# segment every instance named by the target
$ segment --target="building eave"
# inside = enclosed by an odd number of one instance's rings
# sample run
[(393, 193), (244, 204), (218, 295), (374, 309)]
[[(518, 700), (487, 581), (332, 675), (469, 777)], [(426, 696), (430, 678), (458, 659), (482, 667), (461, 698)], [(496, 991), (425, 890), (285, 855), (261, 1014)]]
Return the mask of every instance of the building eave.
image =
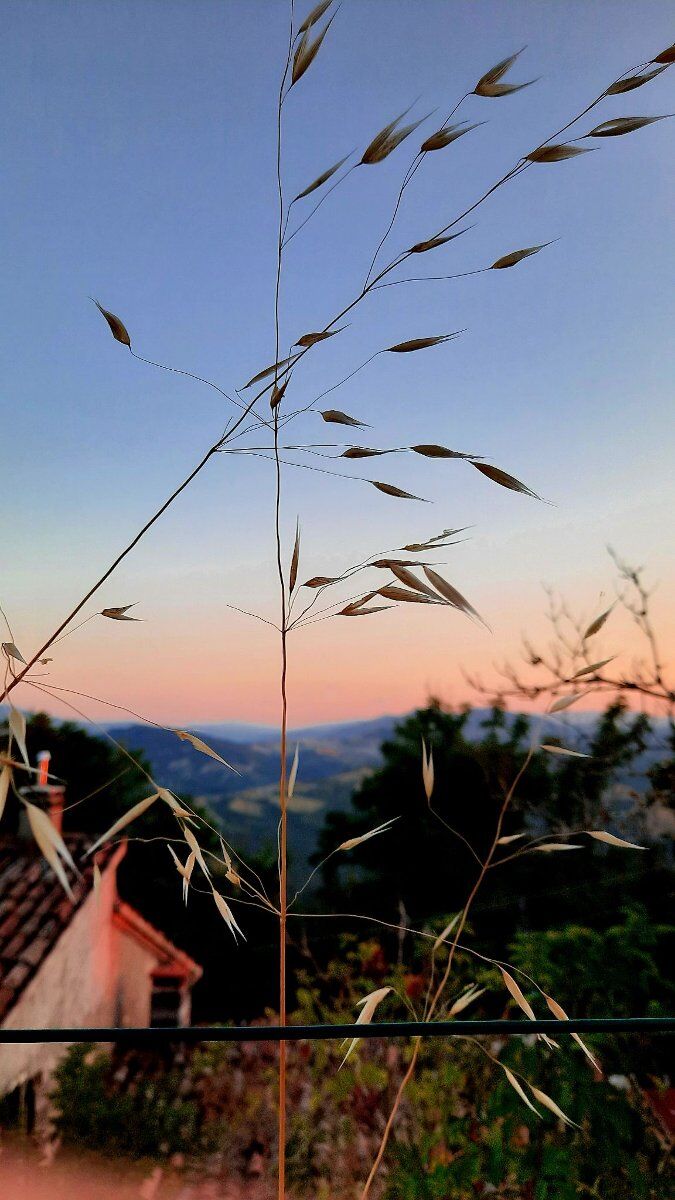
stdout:
[(191, 987), (201, 978), (204, 969), (187, 954), (177, 947), (160, 931), (137, 912), (132, 906), (121, 900), (116, 900), (112, 917), (113, 925), (124, 934), (132, 938), (144, 948), (150, 951), (158, 960), (158, 973), (170, 973), (181, 975)]

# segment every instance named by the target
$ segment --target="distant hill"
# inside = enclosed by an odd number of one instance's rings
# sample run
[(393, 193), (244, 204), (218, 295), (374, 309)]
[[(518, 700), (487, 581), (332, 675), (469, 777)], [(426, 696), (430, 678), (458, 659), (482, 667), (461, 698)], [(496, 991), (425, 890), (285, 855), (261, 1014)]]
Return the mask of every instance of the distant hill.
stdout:
[[(396, 724), (404, 718), (406, 714), (395, 716), (386, 715), (377, 718), (358, 721), (299, 727), (288, 731), (291, 742), (297, 741), (326, 742), (330, 741), (351, 742), (357, 744), (378, 739), (378, 744), (390, 734)], [(273, 726), (238, 723), (207, 723), (200, 725), (200, 729), (212, 736), (220, 737), (227, 741), (245, 744), (270, 742), (278, 742), (278, 729)]]
[[(199, 725), (190, 728), (235, 768), (232, 772), (167, 731), (143, 724), (108, 725), (113, 736), (129, 749), (143, 752), (157, 781), (179, 793), (188, 794), (205, 804), (221, 818), (229, 840), (244, 852), (275, 846), (278, 820), (278, 731), (271, 726), (222, 722)], [(299, 743), (300, 766), (289, 818), (290, 843), (296, 871), (302, 871), (316, 844), (317, 834), (329, 809), (348, 808), (352, 794), (367, 772), (378, 766), (382, 742), (388, 739), (404, 716), (387, 715), (368, 720), (301, 727), (289, 732), (289, 760)], [(666, 722), (656, 719), (650, 747), (617, 781), (615, 803), (620, 807), (620, 796), (629, 788), (641, 789), (648, 768), (664, 755)], [(583, 712), (542, 719), (541, 734), (561, 736), (569, 747), (582, 749), (598, 716), (593, 712)], [(463, 732), (471, 740), (479, 740), (491, 711), (488, 707), (471, 709)], [(505, 713), (506, 731), (519, 714)]]
[[(270, 727), (211, 723), (192, 729), (236, 769), (230, 772), (171, 733), (143, 725), (111, 726), (114, 736), (128, 748), (144, 752), (158, 781), (207, 804), (223, 821), (230, 840), (243, 850), (275, 845), (278, 819), (278, 731)], [(300, 747), (299, 770), (290, 812), (290, 844), (298, 868), (313, 851), (326, 811), (349, 807), (351, 795), (368, 771), (379, 765), (381, 743), (390, 737), (402, 716), (385, 716), (371, 720), (300, 728), (289, 731), (289, 761), (297, 743)], [(592, 713), (582, 713), (542, 719), (543, 736), (561, 735), (570, 748), (581, 748), (597, 717)], [(619, 781), (622, 788), (639, 788), (649, 767), (663, 755), (665, 722), (656, 722), (651, 746)], [(478, 740), (491, 710), (477, 707), (470, 712), (464, 732), (470, 740)], [(518, 714), (506, 713), (506, 729)]]
[[(278, 731), (271, 728), (211, 724), (192, 729), (234, 768), (231, 772), (169, 732), (142, 725), (111, 726), (114, 737), (129, 749), (141, 751), (150, 762), (155, 777), (177, 792), (191, 795), (208, 806), (222, 818), (230, 840), (243, 850), (275, 845), (278, 816)], [(385, 717), (370, 721), (293, 730), (289, 734), (289, 760), (300, 744), (300, 764), (295, 792), (290, 807), (290, 835), (295, 859), (304, 864), (315, 847), (318, 831), (328, 809), (348, 807), (352, 793), (368, 770), (378, 765), (381, 743), (391, 734), (400, 717)]]

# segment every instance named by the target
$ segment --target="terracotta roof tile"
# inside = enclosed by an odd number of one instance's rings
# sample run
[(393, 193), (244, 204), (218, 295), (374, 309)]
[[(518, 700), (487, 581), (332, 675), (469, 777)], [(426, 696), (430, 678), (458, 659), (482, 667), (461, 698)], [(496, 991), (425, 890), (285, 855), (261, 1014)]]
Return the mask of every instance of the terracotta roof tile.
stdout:
[(30, 867), (27, 871), (24, 877), (27, 884), (34, 884), (41, 880), (42, 870), (40, 862), (36, 861)]
[(5, 918), (0, 925), (0, 945), (9, 938), (18, 926), (20, 918), (15, 906), (8, 902), (10, 909), (10, 915)]
[[(84, 853), (93, 840), (85, 835), (75, 834), (64, 838), (81, 874), (79, 879), (68, 872), (73, 890), (73, 900), (66, 896), (51, 869), (32, 843), (16, 838), (0, 838), (0, 1022), (4, 1018), (51, 950), (62, 932), (93, 887), (93, 860), (84, 858)], [(102, 849), (96, 856), (101, 870), (110, 860), (117, 847), (109, 846)]]
[(11, 988), (7, 987), (3, 984), (0, 984), (0, 1019), (3, 1019), (6, 1013), (9, 1009), (15, 998), (16, 992)]
[(21, 930), (3, 947), (3, 957), (10, 961), (20, 959), (22, 949), (26, 946), (26, 938)]
[(22, 963), (26, 963), (33, 967), (39, 964), (49, 951), (51, 944), (51, 940), (43, 935), (30, 941), (26, 947), (21, 951), (21, 959)]
[(3, 862), (0, 861), (0, 886), (4, 892), (12, 882), (21, 876), (22, 863), (19, 858), (18, 862), (14, 856)]
[(24, 985), (30, 973), (30, 967), (26, 964), (19, 962), (12, 966), (4, 981), (4, 986), (10, 988), (16, 992)]

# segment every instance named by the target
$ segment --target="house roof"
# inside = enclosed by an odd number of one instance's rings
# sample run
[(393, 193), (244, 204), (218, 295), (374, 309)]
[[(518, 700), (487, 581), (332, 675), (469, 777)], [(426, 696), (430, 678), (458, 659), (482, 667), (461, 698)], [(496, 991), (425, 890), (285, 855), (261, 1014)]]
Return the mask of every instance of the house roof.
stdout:
[[(0, 837), (0, 1022), (4, 1018), (51, 950), (62, 933), (93, 887), (93, 860), (82, 858), (92, 839), (85, 835), (74, 834), (64, 839), (81, 873), (80, 878), (72, 878), (72, 900), (67, 896), (48, 864), (33, 844), (15, 837)], [(109, 864), (118, 847), (105, 847), (98, 857), (99, 869), (103, 870)]]
[[(64, 840), (80, 872), (79, 878), (69, 873), (72, 890), (72, 899), (66, 895), (48, 864), (32, 842), (14, 837), (0, 837), (0, 1024), (54, 947), (60, 936), (93, 889), (94, 860), (83, 856), (94, 840), (85, 834), (65, 834)], [(127, 934), (140, 941), (157, 955), (159, 970), (170, 964), (191, 984), (201, 975), (201, 968), (130, 907), (117, 901), (113, 921)], [(117, 864), (125, 851), (124, 843), (105, 845), (95, 855), (100, 871)]]
[(202, 969), (188, 954), (180, 950), (163, 934), (138, 913), (133, 907), (122, 901), (117, 900), (113, 914), (113, 922), (119, 929), (156, 955), (158, 962), (152, 973), (154, 979), (179, 977), (191, 986), (202, 976)]

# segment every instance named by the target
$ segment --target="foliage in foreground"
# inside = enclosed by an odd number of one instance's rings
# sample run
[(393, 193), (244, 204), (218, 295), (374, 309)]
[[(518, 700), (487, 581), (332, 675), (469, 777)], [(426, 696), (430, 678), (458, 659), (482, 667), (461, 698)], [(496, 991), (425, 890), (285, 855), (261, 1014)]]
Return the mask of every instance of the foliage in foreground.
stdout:
[(121, 1153), (134, 1157), (153, 1156), (191, 1148), (199, 1120), (198, 1106), (186, 1093), (190, 1089), (177, 1066), (155, 1059), (151, 1069), (147, 1060), (142, 1074), (135, 1073), (131, 1057), (126, 1063), (116, 1062), (109, 1053), (85, 1042), (72, 1047), (55, 1071), (55, 1089), (53, 1096), (57, 1111), (55, 1126), (66, 1141), (110, 1154)]
[[(657, 1087), (665, 1066), (663, 1042), (633, 1044), (633, 1059), (626, 1059), (627, 1046), (610, 1037), (596, 1037), (591, 1048), (603, 1065), (604, 1077), (595, 1072), (579, 1049), (561, 1035), (561, 1050), (552, 1052), (528, 1036), (512, 1040), (426, 1042), (419, 1070), (405, 1097), (383, 1194), (389, 1200), (463, 1200), (473, 1192), (516, 1200), (571, 1200), (579, 1196), (602, 1196), (602, 1200), (661, 1200), (668, 1188), (668, 1149), (642, 1089)], [(116, 1055), (80, 1046), (72, 1049), (58, 1071), (55, 1099), (58, 1129), (68, 1142), (139, 1156), (186, 1152), (192, 1165), (218, 1164), (224, 1175), (245, 1176), (253, 1147), (261, 1149), (271, 1179), (275, 1154), (274, 1100), (276, 1048), (270, 1043), (212, 1045), (170, 1056), (139, 1050)], [(339, 1071), (344, 1050), (336, 1043), (295, 1044), (290, 1051), (288, 1172), (296, 1196), (324, 1200), (350, 1195), (378, 1145), (383, 1113), (389, 1107), (410, 1055), (410, 1046), (364, 1042)], [(635, 908), (603, 934), (585, 928), (520, 935), (512, 956), (524, 965), (536, 962), (542, 986), (561, 989), (560, 968), (574, 953), (590, 1011), (604, 1008), (605, 977), (594, 968), (630, 942), (632, 959), (621, 966), (623, 988), (614, 997), (614, 1012), (657, 1011), (649, 999), (658, 994), (667, 1005), (671, 993), (664, 974), (675, 928), (651, 925), (643, 911)], [(403, 965), (389, 965), (378, 942), (344, 938), (340, 955), (318, 974), (299, 974), (297, 1022), (350, 1020), (358, 997), (385, 981), (414, 1004), (420, 980)], [(564, 1126), (548, 1112), (537, 1117), (518, 1101), (503, 1073), (488, 1054), (556, 1097), (579, 1129)], [(487, 968), (481, 982), (493, 986), (502, 1004), (497, 974)], [(458, 989), (471, 977), (466, 960), (458, 960)], [(495, 1013), (489, 989), (484, 1012)]]
[[(451, 712), (434, 701), (402, 720), (382, 748), (382, 766), (368, 775), (353, 797), (350, 811), (328, 812), (319, 840), (324, 902), (337, 910), (365, 912), (398, 924), (404, 911), (414, 928), (460, 909), (477, 873), (472, 847), (482, 859), (508, 784), (521, 771), (536, 730), (536, 721), (495, 707), (483, 723), (479, 736), (470, 735), (472, 711)], [(503, 832), (583, 844), (569, 856), (529, 852), (510, 862), (506, 871), (493, 871), (472, 913), (472, 924), (485, 945), (502, 949), (519, 929), (556, 928), (579, 921), (603, 929), (613, 922), (621, 906), (635, 898), (655, 914), (665, 911), (673, 881), (664, 842), (637, 856), (608, 851), (578, 834), (581, 830), (610, 828), (626, 837), (644, 841), (646, 814), (655, 803), (665, 804), (672, 770), (672, 747), (663, 744), (664, 761), (651, 771), (651, 786), (643, 796), (627, 788), (626, 780), (643, 788), (641, 759), (651, 733), (648, 717), (630, 712), (620, 700), (610, 704), (591, 729), (577, 732), (573, 745), (589, 757), (563, 757), (537, 750), (520, 781)], [(345, 838), (356, 836), (391, 818), (396, 818), (385, 837), (362, 844), (357, 858), (329, 853)], [(435, 782), (432, 800), (426, 800), (420, 766), (420, 748), (423, 741), (434, 753)], [(574, 731), (562, 727), (563, 741), (570, 743)], [(560, 730), (546, 738), (559, 743)]]
[[(545, 1059), (537, 1048), (518, 1041), (503, 1052), (509, 1067), (538, 1079), (549, 1092), (554, 1092), (582, 1129), (573, 1131), (545, 1115), (541, 1121), (515, 1103), (510, 1086), (473, 1045), (429, 1043), (400, 1116), (384, 1193), (389, 1200), (463, 1200), (471, 1191), (527, 1200), (567, 1200), (580, 1195), (602, 1196), (602, 1200), (662, 1200), (667, 1188), (667, 1154), (656, 1122), (636, 1082), (627, 1078), (624, 1088), (597, 1079), (578, 1052)], [(276, 1055), (273, 1045), (258, 1044), (206, 1047), (180, 1069), (158, 1065), (129, 1093), (118, 1080), (126, 1064), (85, 1046), (73, 1048), (60, 1068), (56, 1095), (59, 1131), (68, 1143), (136, 1157), (165, 1157), (175, 1152), (186, 1153), (191, 1167), (212, 1169), (216, 1163), (224, 1177), (245, 1177), (253, 1148), (263, 1148), (266, 1175), (273, 1178), (275, 1147), (273, 1103)], [(339, 1073), (339, 1048), (321, 1044), (293, 1047), (289, 1068), (290, 1123), (287, 1165), (295, 1196), (324, 1200), (350, 1195), (378, 1144), (383, 1106), (392, 1099), (407, 1062), (408, 1050), (371, 1043)]]
[[(303, 373), (299, 362), (314, 346), (340, 333), (346, 326), (338, 324), (377, 288), (417, 281), (419, 277), (387, 278), (413, 256), (439, 249), (464, 231), (460, 227), (497, 189), (535, 165), (565, 162), (586, 153), (592, 148), (575, 142), (627, 135), (666, 118), (666, 114), (634, 117), (615, 115), (596, 124), (597, 114), (582, 128), (580, 122), (606, 98), (629, 92), (648, 84), (675, 60), (675, 50), (672, 46), (623, 73), (557, 131), (521, 154), (511, 169), (462, 212), (451, 217), (439, 230), (429, 226), (422, 239), (383, 265), (379, 255), (394, 224), (403, 193), (425, 156), (443, 149), (471, 129), (448, 124), (465, 100), (473, 96), (490, 101), (519, 92), (535, 80), (512, 81), (505, 78), (521, 52), (509, 55), (480, 75), (455, 105), (436, 132), (425, 138), (406, 172), (391, 220), (375, 251), (365, 279), (356, 295), (318, 330), (300, 335), (286, 358), (279, 357), (283, 339), (280, 302), (284, 245), (301, 230), (316, 208), (300, 224), (295, 220), (288, 229), (291, 206), (321, 187), (343, 166), (345, 159), (325, 170), (290, 201), (286, 194), (282, 155), (286, 143), (282, 135), (282, 105), (293, 87), (302, 80), (316, 58), (336, 16), (330, 0), (320, 0), (298, 25), (291, 3), (289, 37), (277, 106), (277, 165), (278, 215), (277, 262), (274, 308), (275, 362), (250, 378), (241, 391), (270, 376), (269, 382), (247, 402), (235, 402), (242, 410), (203, 455), (201, 460), (169, 497), (45, 641), (26, 660), (14, 642), (11, 626), (7, 622), (10, 641), (2, 644), (7, 662), (3, 698), (25, 680), (36, 686), (28, 674), (36, 665), (44, 665), (52, 659), (43, 657), (117, 567), (168, 508), (215, 455), (231, 452), (231, 444), (249, 415), (272, 433), (272, 445), (266, 444), (262, 455), (272, 458), (275, 466), (275, 496), (274, 525), (281, 614), (279, 627), (281, 659), (280, 690), (281, 707), (279, 781), (280, 822), (279, 833), (279, 908), (249, 882), (249, 890), (279, 921), (279, 1016), (281, 1024), (287, 1024), (286, 960), (288, 897), (287, 874), (287, 806), (294, 785), (286, 776), (287, 722), (287, 636), (309, 619), (315, 599), (310, 598), (297, 616), (291, 616), (298, 579), (300, 532), (298, 524), (288, 578), (284, 571), (282, 519), (282, 477), (279, 436), (282, 411), (284, 428), (289, 411), (282, 402), (293, 375), (292, 403), (297, 403), (295, 388)], [(377, 596), (397, 604), (420, 603), (447, 606), (478, 619), (477, 612), (449, 581), (425, 563), (422, 568), (430, 586), (410, 571), (418, 562), (392, 563), (391, 558), (383, 563), (394, 578), (348, 602), (336, 615), (350, 618), (374, 615), (391, 605), (370, 604)], [(177, 860), (177, 866), (188, 886), (196, 860), (211, 886), (214, 901), (235, 939), (239, 928), (223, 894), (215, 888), (200, 847), (188, 823), (195, 817), (182, 811), (176, 798), (163, 787), (142, 801), (146, 808), (160, 799), (178, 818), (178, 826), (191, 855), (184, 864)], [(384, 160), (415, 132), (425, 117), (402, 126), (405, 111), (376, 134), (340, 179), (358, 167), (370, 169)], [(498, 467), (441, 445), (417, 444), (403, 449), (429, 458), (462, 459), (495, 484), (537, 499), (531, 488)], [(27, 816), (42, 852), (68, 887), (59, 856), (67, 862), (68, 852), (57, 832), (45, 833), (45, 823), (35, 805), (18, 796), (26, 806)], [(286, 1048), (283, 1042), (279, 1052), (278, 1135), (278, 1193), (281, 1200), (286, 1194), (286, 1144), (287, 1084)], [(466, 901), (450, 953), (454, 954), (478, 889), (493, 861), (512, 792), (507, 791), (479, 876)], [(461, 334), (457, 331), (405, 338), (376, 350), (363, 366), (379, 355), (416, 353), (454, 340)], [(2, 770), (4, 792), (13, 783), (14, 770), (31, 770), (24, 743), (25, 718), (13, 706), (10, 713), (10, 729), (24, 760), (21, 765), (10, 758)], [(544, 243), (503, 253), (489, 265), (475, 268), (470, 274), (506, 270), (546, 248)], [(115, 340), (127, 348), (133, 357), (164, 370), (164, 366), (133, 351), (131, 338), (122, 320), (95, 301)], [(327, 423), (360, 428), (365, 423), (336, 409), (319, 410), (315, 406), (328, 391), (299, 410), (303, 413), (312, 410)], [(392, 483), (361, 476), (357, 481), (397, 500), (416, 501), (422, 499)], [(398, 547), (416, 554), (440, 549), (449, 530), (431, 539)], [(319, 593), (362, 567), (358, 565), (344, 571), (338, 579), (314, 578), (303, 585)], [(105, 608), (93, 615), (117, 621), (136, 620), (127, 615), (130, 604)], [(242, 874), (232, 868), (229, 851), (222, 847), (226, 876), (234, 889), (243, 886)], [(388, 1142), (389, 1124), (361, 1196), (365, 1200)], [(427, 1019), (433, 1017), (453, 961), (450, 956), (446, 974), (427, 1006)], [(186, 731), (174, 730), (178, 737), (190, 741), (197, 750), (213, 757), (213, 752), (198, 737)], [(364, 457), (364, 447), (350, 446), (340, 453), (343, 443), (334, 444), (335, 458)], [(269, 391), (270, 421), (254, 410), (257, 403)], [(230, 399), (219, 386), (189, 372), (179, 371), (211, 386)], [(256, 455), (259, 449), (247, 444), (233, 449)], [(365, 450), (365, 457), (391, 452), (386, 448)], [(125, 824), (140, 814), (132, 809), (125, 819)], [(588, 630), (588, 637), (599, 628), (598, 618)], [(418, 1052), (414, 1050), (409, 1074), (411, 1078)], [(572, 693), (562, 704), (574, 703), (579, 697)], [(517, 986), (512, 979), (509, 991), (518, 996)], [(117, 822), (109, 832), (112, 837), (122, 826)], [(429, 800), (434, 786), (424, 783)], [(38, 689), (52, 696), (48, 687), (37, 684)], [(398, 1098), (391, 1112), (392, 1121), (398, 1108)], [(430, 765), (425, 752), (425, 770), (428, 776)], [(374, 562), (368, 565), (379, 571), (381, 567)], [(10, 738), (7, 758), (13, 748)], [(568, 140), (557, 141), (564, 134)]]

